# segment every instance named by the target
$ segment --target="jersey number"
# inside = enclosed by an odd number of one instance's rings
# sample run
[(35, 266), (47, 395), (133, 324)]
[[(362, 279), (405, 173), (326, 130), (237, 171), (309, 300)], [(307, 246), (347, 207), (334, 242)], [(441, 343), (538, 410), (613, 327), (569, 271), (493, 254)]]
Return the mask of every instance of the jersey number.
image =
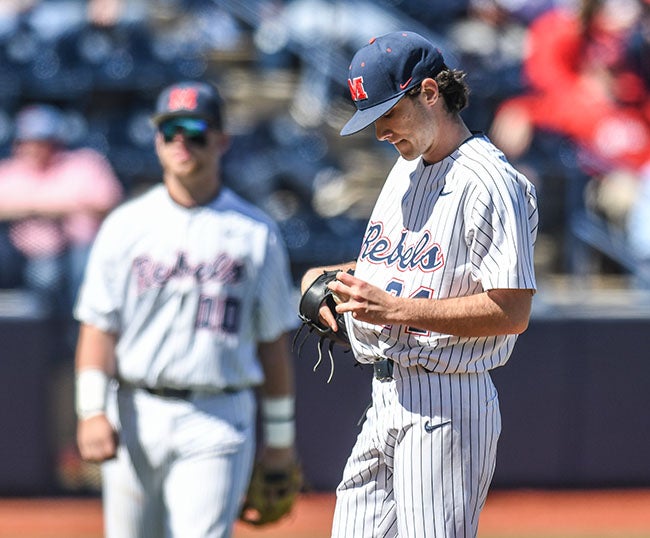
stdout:
[[(404, 283), (400, 280), (394, 279), (389, 282), (385, 288), (387, 292), (398, 297), (402, 295)], [(427, 299), (431, 298), (433, 291), (432, 289), (421, 287), (409, 296), (409, 298), (420, 298)], [(430, 336), (431, 332), (429, 331), (410, 326), (405, 329), (406, 334), (411, 334), (419, 336)]]
[(239, 329), (239, 321), (240, 301), (234, 298), (228, 297), (224, 299), (202, 295), (199, 300), (199, 304), (197, 316), (196, 327), (226, 333), (236, 333)]

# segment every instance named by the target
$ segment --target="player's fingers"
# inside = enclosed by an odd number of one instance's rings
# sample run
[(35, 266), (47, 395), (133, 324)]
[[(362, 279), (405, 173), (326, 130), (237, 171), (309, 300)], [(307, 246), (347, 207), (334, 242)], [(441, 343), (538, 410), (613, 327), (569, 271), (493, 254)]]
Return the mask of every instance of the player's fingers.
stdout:
[(99, 463), (114, 458), (116, 455), (116, 447), (115, 443), (109, 440), (105, 440), (85, 445), (80, 445), (80, 454), (83, 460), (90, 462)]
[(339, 271), (336, 275), (336, 277), (337, 281), (341, 282), (346, 285), (349, 286), (353, 284), (354, 282), (358, 280), (355, 276), (345, 271)]
[(334, 316), (328, 306), (324, 305), (319, 308), (319, 315), (322, 322), (333, 330), (335, 331), (339, 330)]
[(350, 297), (350, 288), (347, 286), (337, 281), (333, 281), (328, 284), (328, 288), (332, 291), (333, 298), (337, 304), (348, 301)]
[(118, 440), (116, 433), (110, 426), (106, 427), (101, 423), (92, 423), (88, 424), (86, 420), (80, 423), (78, 437), (78, 446), (80, 454), (83, 460), (91, 462), (101, 462), (116, 456)]
[(93, 462), (97, 461), (98, 455), (98, 451), (93, 445), (89, 444), (83, 444), (79, 443), (79, 452), (81, 457), (83, 461)]

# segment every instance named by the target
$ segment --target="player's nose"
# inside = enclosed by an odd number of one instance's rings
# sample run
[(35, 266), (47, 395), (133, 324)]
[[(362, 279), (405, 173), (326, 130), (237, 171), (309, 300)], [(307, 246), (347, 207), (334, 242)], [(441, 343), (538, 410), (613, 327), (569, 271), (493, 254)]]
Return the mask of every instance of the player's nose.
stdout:
[(390, 131), (388, 127), (384, 118), (380, 118), (375, 121), (374, 127), (375, 125), (375, 131), (376, 137), (379, 141), (383, 141), (388, 139), (390, 135)]
[(171, 140), (172, 143), (177, 144), (181, 144), (185, 146), (188, 146), (188, 138), (186, 134), (182, 131), (178, 130), (180, 131), (175, 132)]

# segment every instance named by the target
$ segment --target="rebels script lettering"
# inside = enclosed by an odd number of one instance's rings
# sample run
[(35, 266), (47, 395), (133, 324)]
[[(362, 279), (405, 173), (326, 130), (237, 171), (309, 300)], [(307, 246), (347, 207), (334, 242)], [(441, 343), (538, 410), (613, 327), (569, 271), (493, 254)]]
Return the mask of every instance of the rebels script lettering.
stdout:
[(389, 267), (396, 265), (399, 271), (406, 271), (416, 269), (429, 272), (439, 270), (444, 264), (444, 257), (439, 245), (433, 241), (430, 231), (426, 230), (419, 237), (416, 242), (411, 244), (407, 242), (409, 231), (405, 229), (402, 230), (399, 240), (396, 245), (391, 245), (391, 241), (384, 233), (383, 222), (372, 222), (369, 226), (362, 243), (360, 258), (375, 264), (384, 264)]

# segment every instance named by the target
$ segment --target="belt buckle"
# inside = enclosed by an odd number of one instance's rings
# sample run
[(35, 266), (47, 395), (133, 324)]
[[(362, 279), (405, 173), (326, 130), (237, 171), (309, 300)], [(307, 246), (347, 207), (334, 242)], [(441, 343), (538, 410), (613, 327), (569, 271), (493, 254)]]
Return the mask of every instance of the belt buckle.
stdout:
[(393, 374), (393, 362), (388, 359), (383, 359), (385, 360), (378, 361), (373, 364), (374, 376), (377, 380), (381, 382), (388, 381), (393, 379), (392, 372)]

